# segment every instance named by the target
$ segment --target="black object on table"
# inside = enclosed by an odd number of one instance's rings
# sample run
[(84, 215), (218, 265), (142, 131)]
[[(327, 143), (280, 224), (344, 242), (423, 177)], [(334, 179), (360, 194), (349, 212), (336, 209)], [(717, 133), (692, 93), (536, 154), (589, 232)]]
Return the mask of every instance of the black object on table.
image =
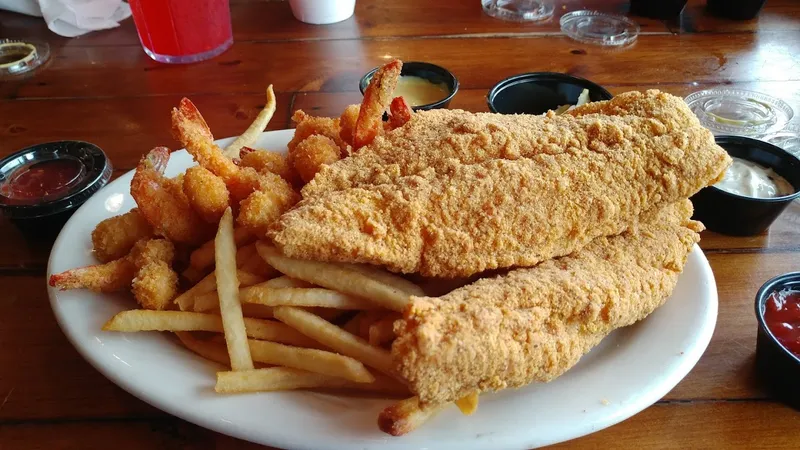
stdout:
[(766, 0), (707, 0), (707, 11), (711, 14), (720, 17), (738, 20), (749, 20), (756, 17), (766, 2)]
[(630, 7), (630, 13), (634, 15), (656, 19), (670, 19), (677, 18), (683, 12), (688, 0), (631, 0)]

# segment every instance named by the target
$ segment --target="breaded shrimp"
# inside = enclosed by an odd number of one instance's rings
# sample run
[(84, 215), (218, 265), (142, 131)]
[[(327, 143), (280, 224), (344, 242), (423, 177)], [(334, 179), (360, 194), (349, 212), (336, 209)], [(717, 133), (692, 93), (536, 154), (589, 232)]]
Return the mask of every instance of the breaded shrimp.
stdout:
[(131, 285), (135, 299), (144, 309), (166, 309), (177, 294), (178, 286), (178, 275), (171, 267), (175, 254), (175, 245), (165, 239), (149, 239), (138, 242), (127, 257), (136, 268), (136, 272)]
[(290, 160), (304, 182), (308, 182), (312, 180), (316, 174), (325, 165), (338, 161), (341, 157), (339, 148), (334, 141), (325, 136), (319, 135), (312, 135), (299, 143), (289, 151), (289, 160)]
[(195, 166), (186, 170), (183, 180), (183, 191), (187, 197), (190, 205), (206, 222), (217, 224), (230, 203), (230, 196), (227, 188), (223, 180), (201, 166)]
[(318, 117), (311, 116), (300, 110), (296, 110), (292, 117), (292, 121), (297, 124), (293, 139), (286, 145), (290, 151), (302, 141), (312, 135), (322, 135), (327, 137), (334, 141), (343, 155), (349, 152), (348, 145), (340, 137), (339, 118)]
[(48, 284), (61, 290), (84, 289), (105, 293), (122, 291), (130, 287), (136, 271), (135, 265), (128, 258), (125, 257), (102, 264), (82, 267), (51, 275)]
[(299, 175), (294, 168), (289, 162), (286, 156), (280, 153), (267, 150), (260, 150), (244, 147), (240, 152), (240, 167), (250, 167), (254, 169), (259, 173), (270, 172), (278, 175), (288, 182), (293, 185), (297, 185), (301, 184)]
[(171, 264), (175, 256), (175, 247), (173, 243), (165, 239), (145, 239), (136, 243), (128, 256), (129, 260), (139, 269), (143, 267), (147, 264), (154, 261), (162, 261)]
[(353, 145), (353, 134), (356, 123), (357, 122), (360, 110), (360, 105), (354, 104), (346, 107), (339, 119), (340, 128), (339, 135), (342, 141), (351, 146)]
[(107, 262), (124, 257), (138, 240), (149, 237), (153, 235), (153, 229), (137, 208), (133, 208), (129, 212), (103, 220), (94, 229), (91, 236), (95, 256), (102, 262)]
[(281, 215), (299, 201), (300, 195), (284, 179), (273, 173), (268, 172), (260, 175), (260, 187), (240, 203), (240, 210), (237, 220), (237, 225), (246, 228), (254, 235), (258, 237), (264, 237), (271, 226)]
[(206, 241), (213, 233), (213, 229), (201, 219), (199, 215), (174, 195), (165, 186), (166, 182), (163, 173), (169, 157), (169, 150), (164, 147), (157, 147), (142, 159), (134, 174), (131, 184), (131, 193), (141, 212), (157, 233), (166, 237), (175, 242), (193, 245), (198, 245)]
[(230, 194), (232, 204), (236, 205), (259, 187), (259, 175), (256, 170), (248, 167), (239, 167), (230, 159), (224, 155), (223, 151), (215, 144), (209, 128), (194, 104), (189, 100), (185, 98), (180, 101), (180, 107), (172, 110), (173, 132), (177, 139), (181, 141), (188, 151), (201, 166), (207, 169), (224, 181)]
[(132, 282), (132, 291), (138, 303), (145, 309), (160, 310), (167, 309), (177, 294), (178, 290), (178, 277), (177, 273), (173, 271), (169, 264), (163, 261), (153, 261), (148, 263), (138, 270), (135, 277)]
[(393, 60), (376, 71), (366, 89), (353, 135), (353, 150), (357, 150), (373, 141), (382, 131), (383, 115), (387, 110), (392, 99), (392, 94), (395, 89), (401, 73), (402, 65), (401, 60)]

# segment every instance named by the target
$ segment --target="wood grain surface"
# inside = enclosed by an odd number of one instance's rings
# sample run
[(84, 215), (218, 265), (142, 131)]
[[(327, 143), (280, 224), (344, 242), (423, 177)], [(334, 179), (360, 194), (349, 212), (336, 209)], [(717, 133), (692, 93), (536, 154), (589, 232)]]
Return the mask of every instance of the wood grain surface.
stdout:
[[(458, 76), (462, 86), (450, 107), (487, 112), (486, 93), (499, 80), (524, 71), (558, 71), (588, 78), (616, 93), (657, 88), (681, 96), (705, 88), (723, 86), (759, 91), (780, 97), (800, 112), (800, 4), (795, 0), (770, 0), (756, 20), (734, 21), (708, 16), (703, 1), (690, 1), (681, 17), (659, 20), (634, 17), (643, 32), (634, 46), (614, 52), (574, 41), (560, 33), (557, 19), (564, 13), (583, 8), (626, 14), (628, 0), (556, 0), (556, 19), (540, 25), (503, 22), (483, 15), (478, 0), (400, 1), (358, 0), (355, 17), (329, 26), (311, 26), (294, 20), (286, 1), (230, 1), (235, 43), (229, 51), (207, 62), (174, 66), (155, 63), (143, 53), (131, 19), (117, 28), (67, 40), (51, 33), (41, 19), (0, 11), (0, 36), (45, 40), (52, 47), (52, 61), (33, 76), (14, 81), (0, 80), (0, 157), (35, 143), (64, 139), (88, 140), (99, 145), (110, 155), (117, 176), (133, 168), (143, 153), (156, 145), (179, 146), (170, 134), (169, 111), (184, 95), (193, 99), (217, 137), (238, 135), (263, 107), (265, 84), (274, 83), (279, 106), (269, 129), (291, 128), (290, 114), (297, 108), (315, 115), (337, 116), (345, 106), (362, 100), (356, 84), (364, 72), (392, 57), (443, 64)], [(4, 217), (0, 220), (0, 449), (246, 449), (259, 447), (208, 431), (169, 416), (122, 391), (84, 361), (62, 334), (51, 312), (44, 283), (51, 243), (45, 240), (27, 238)], [(739, 238), (704, 231), (701, 244), (713, 269), (719, 293), (719, 319), (708, 350), (688, 376), (659, 402), (625, 422), (556, 448), (800, 448), (800, 414), (772, 399), (756, 378), (754, 368), (756, 324), (752, 307), (756, 291), (769, 277), (800, 269), (800, 203), (792, 203), (766, 234)]]

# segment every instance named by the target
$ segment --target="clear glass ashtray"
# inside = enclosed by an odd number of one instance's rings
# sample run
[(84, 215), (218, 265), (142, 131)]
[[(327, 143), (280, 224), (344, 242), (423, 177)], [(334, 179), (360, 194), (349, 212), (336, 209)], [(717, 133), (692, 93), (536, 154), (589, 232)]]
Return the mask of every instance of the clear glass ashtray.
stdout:
[(580, 42), (604, 46), (617, 47), (631, 45), (639, 36), (640, 28), (638, 24), (624, 16), (586, 10), (571, 11), (560, 18), (560, 29), (569, 37)]
[(787, 151), (800, 159), (800, 127), (792, 125), (789, 125), (779, 130), (762, 136), (761, 139)]
[(693, 93), (686, 97), (685, 101), (704, 126), (716, 134), (728, 134), (748, 136), (755, 136), (775, 132), (783, 128), (792, 118), (794, 114), (793, 109), (785, 102), (777, 98), (757, 92), (735, 89), (710, 89)]

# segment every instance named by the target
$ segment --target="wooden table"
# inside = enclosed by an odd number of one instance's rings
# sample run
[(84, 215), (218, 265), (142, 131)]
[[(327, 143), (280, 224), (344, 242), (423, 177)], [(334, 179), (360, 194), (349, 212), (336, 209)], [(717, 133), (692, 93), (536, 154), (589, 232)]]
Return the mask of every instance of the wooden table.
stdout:
[[(699, 89), (721, 85), (756, 90), (784, 98), (800, 112), (800, 4), (793, 0), (770, 0), (757, 20), (737, 22), (707, 17), (700, 2), (692, 1), (679, 21), (640, 19), (641, 35), (633, 48), (615, 53), (576, 42), (560, 34), (557, 19), (541, 25), (507, 23), (482, 15), (478, 0), (358, 1), (355, 18), (330, 26), (308, 26), (293, 19), (287, 2), (233, 0), (231, 5), (235, 43), (229, 51), (208, 62), (176, 67), (152, 62), (141, 50), (132, 20), (118, 28), (68, 40), (50, 33), (39, 19), (0, 12), (0, 36), (40, 38), (50, 43), (53, 61), (29, 80), (0, 83), (0, 156), (39, 142), (62, 139), (90, 140), (105, 149), (114, 163), (116, 175), (132, 169), (141, 155), (155, 145), (176, 145), (169, 133), (169, 110), (184, 96), (192, 97), (218, 137), (240, 134), (261, 108), (265, 84), (275, 84), (279, 108), (269, 128), (289, 128), (291, 111), (300, 108), (317, 115), (338, 115), (345, 105), (361, 101), (356, 82), (368, 69), (392, 57), (438, 63), (454, 71), (462, 86), (451, 107), (486, 112), (485, 92), (498, 80), (514, 74), (532, 71), (560, 71), (592, 79), (615, 93), (655, 87), (682, 96)], [(85, 363), (61, 333), (50, 311), (44, 282), (49, 243), (27, 241), (4, 219), (0, 231), (0, 449), (225, 449), (257, 447), (191, 425), (157, 410), (122, 391)], [(770, 277), (800, 268), (800, 204), (794, 202), (766, 235), (736, 238), (705, 232), (701, 243), (717, 278), (720, 304), (718, 325), (708, 350), (687, 378), (655, 405), (623, 423), (563, 445), (578, 448), (643, 448), (800, 447), (800, 414), (771, 399), (756, 382), (753, 368), (756, 328), (752, 309), (756, 289)], [(586, 8), (626, 13), (628, 2), (616, 0), (576, 1), (557, 1), (556, 14)]]

